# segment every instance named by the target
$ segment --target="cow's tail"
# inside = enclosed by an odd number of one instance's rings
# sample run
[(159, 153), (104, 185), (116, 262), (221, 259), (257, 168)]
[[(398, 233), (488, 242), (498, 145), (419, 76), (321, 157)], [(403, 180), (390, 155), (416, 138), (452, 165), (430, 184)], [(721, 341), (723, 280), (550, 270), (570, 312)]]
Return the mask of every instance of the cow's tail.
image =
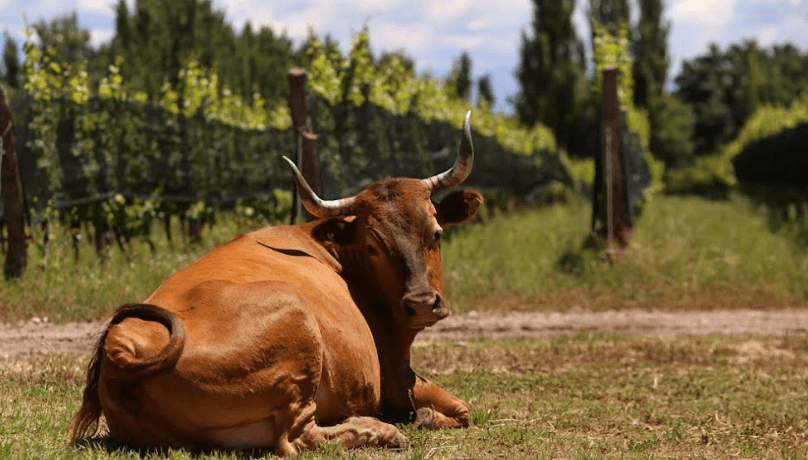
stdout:
[(87, 369), (87, 380), (83, 395), (82, 405), (72, 420), (72, 439), (76, 441), (87, 436), (92, 436), (96, 434), (102, 411), (98, 388), (105, 342), (108, 336), (110, 327), (130, 317), (159, 322), (166, 326), (170, 334), (169, 343), (155, 356), (143, 359), (132, 356), (116, 361), (117, 372), (114, 378), (126, 381), (136, 380), (157, 373), (174, 365), (181, 355), (185, 340), (185, 329), (179, 318), (171, 312), (155, 305), (136, 303), (122, 305), (115, 313), (108, 326), (100, 336)]

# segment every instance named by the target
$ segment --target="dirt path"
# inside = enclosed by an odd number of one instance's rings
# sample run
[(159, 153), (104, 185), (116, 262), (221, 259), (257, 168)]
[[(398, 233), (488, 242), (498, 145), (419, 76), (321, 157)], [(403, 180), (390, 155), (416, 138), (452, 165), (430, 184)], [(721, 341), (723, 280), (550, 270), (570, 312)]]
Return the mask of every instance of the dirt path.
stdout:
[[(677, 312), (676, 313), (636, 310), (601, 312), (478, 314), (473, 313), (449, 317), (418, 335), (420, 340), (465, 339), (480, 336), (496, 338), (509, 337), (547, 337), (584, 331), (620, 332), (629, 334), (648, 335), (760, 334), (767, 335), (782, 335), (790, 333), (808, 333), (808, 309), (802, 310), (769, 311), (751, 310)], [(10, 324), (0, 324), (0, 363), (31, 355), (66, 352), (88, 355), (105, 322), (99, 321), (55, 325), (45, 320), (34, 319), (26, 322)]]

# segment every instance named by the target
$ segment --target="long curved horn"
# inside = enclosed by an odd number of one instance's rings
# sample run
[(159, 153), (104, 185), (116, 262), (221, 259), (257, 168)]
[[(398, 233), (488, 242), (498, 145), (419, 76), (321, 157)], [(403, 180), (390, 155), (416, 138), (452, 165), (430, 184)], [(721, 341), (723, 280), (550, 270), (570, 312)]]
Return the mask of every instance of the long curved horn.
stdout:
[(294, 163), (288, 157), (282, 156), (292, 171), (296, 182), (298, 195), (302, 204), (309, 213), (318, 218), (326, 218), (352, 214), (354, 210), (356, 201), (356, 197), (350, 197), (337, 200), (333, 200), (325, 201), (319, 198), (312, 190)]
[(472, 170), (474, 155), (469, 120), (472, 111), (468, 111), (465, 117), (462, 130), (462, 137), (457, 157), (453, 167), (442, 173), (423, 180), (424, 183), (428, 188), (432, 194), (437, 192), (460, 184), (466, 180), (470, 174)]

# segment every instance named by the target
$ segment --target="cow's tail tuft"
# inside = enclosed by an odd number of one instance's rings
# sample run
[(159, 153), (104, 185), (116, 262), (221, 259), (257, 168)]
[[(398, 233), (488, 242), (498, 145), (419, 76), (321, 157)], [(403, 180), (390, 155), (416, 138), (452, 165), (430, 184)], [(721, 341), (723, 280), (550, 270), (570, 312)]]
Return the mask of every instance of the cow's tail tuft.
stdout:
[(72, 438), (74, 442), (82, 438), (86, 435), (93, 436), (97, 432), (99, 420), (102, 412), (100, 400), (98, 393), (98, 384), (100, 375), (101, 361), (101, 357), (103, 352), (103, 345), (107, 337), (108, 331), (108, 327), (100, 337), (87, 369), (87, 382), (83, 394), (83, 401), (79, 410), (74, 416), (72, 420)]
[(147, 320), (159, 321), (167, 327), (170, 335), (169, 342), (158, 355), (147, 359), (130, 359), (122, 366), (118, 363), (119, 369), (131, 380), (147, 377), (174, 365), (181, 355), (185, 340), (185, 329), (178, 317), (171, 312), (155, 305), (137, 303), (122, 305), (116, 312), (97, 342), (94, 353), (87, 368), (87, 380), (83, 395), (82, 405), (72, 420), (72, 438), (74, 442), (87, 436), (94, 436), (97, 432), (102, 410), (98, 389), (105, 342), (108, 336), (110, 327), (129, 317), (135, 317)]

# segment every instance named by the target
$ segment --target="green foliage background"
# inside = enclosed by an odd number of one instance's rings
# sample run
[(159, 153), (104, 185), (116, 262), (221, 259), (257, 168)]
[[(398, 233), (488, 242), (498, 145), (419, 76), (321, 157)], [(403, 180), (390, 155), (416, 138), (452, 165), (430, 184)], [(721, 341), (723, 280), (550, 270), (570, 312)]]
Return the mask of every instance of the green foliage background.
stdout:
[[(204, 68), (195, 58), (188, 59), (179, 71), (175, 84), (166, 80), (155, 97), (124, 80), (126, 62), (118, 58), (96, 84), (83, 64), (62, 63), (28, 42), (24, 67), (26, 102), (20, 112), (23, 168), (37, 222), (54, 216), (78, 226), (87, 221), (99, 228), (114, 228), (130, 236), (147, 233), (152, 219), (171, 217), (212, 219), (217, 209), (247, 207), (271, 220), (285, 212), (290, 181), (280, 155), (294, 156), (297, 151), (286, 101), (268, 102), (257, 92), (250, 102), (231, 92), (214, 71)], [(393, 55), (378, 66), (372, 61), (366, 29), (356, 34), (349, 56), (342, 57), (334, 48), (311, 37), (306, 53), (311, 115), (320, 138), (318, 149), (326, 196), (335, 197), (356, 192), (371, 180), (389, 175), (426, 176), (449, 167), (454, 159), (464, 112), (474, 109), (472, 123), (478, 155), (474, 174), (468, 184), (520, 196), (554, 181), (572, 186), (573, 181), (564, 165), (569, 162), (548, 128), (538, 124), (528, 131), (511, 119), (474, 108), (469, 102), (458, 97), (453, 86), (424, 76), (416, 77), (399, 56)]]

